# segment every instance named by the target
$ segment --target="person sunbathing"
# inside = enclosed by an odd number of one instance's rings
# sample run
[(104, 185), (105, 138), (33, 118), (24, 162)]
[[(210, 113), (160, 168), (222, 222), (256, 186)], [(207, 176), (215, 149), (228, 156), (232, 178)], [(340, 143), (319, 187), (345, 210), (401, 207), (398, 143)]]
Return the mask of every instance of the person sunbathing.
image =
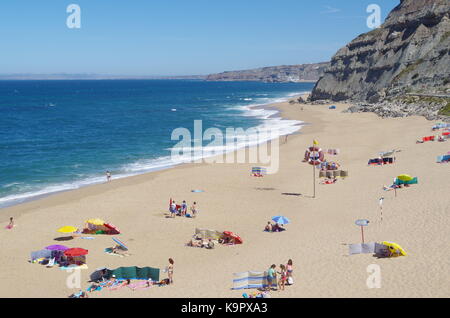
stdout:
[(271, 222), (269, 221), (265, 227), (264, 231), (268, 232), (272, 232), (273, 229), (272, 226)]
[(192, 239), (191, 238), (190, 242), (187, 243), (187, 246), (196, 247), (202, 247), (202, 242)]

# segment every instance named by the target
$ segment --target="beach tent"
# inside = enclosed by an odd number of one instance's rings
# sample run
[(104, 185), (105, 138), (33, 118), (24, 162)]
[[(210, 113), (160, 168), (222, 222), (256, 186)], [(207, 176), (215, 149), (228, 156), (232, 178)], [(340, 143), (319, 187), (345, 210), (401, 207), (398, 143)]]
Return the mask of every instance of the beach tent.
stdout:
[(396, 243), (392, 242), (384, 241), (381, 243), (386, 246), (389, 249), (391, 257), (392, 256), (406, 256), (407, 254), (401, 246)]
[(409, 175), (405, 174), (403, 174), (396, 177), (394, 184), (397, 185), (405, 185), (416, 184), (418, 183), (418, 179), (419, 178), (415, 177), (414, 178)]
[[(267, 279), (268, 273), (267, 271), (262, 272), (252, 271), (245, 271), (247, 272), (233, 273), (233, 289), (237, 290), (241, 289), (260, 288), (264, 288), (269, 287)], [(276, 288), (277, 284), (276, 278), (274, 279), (271, 286)]]
[(120, 232), (115, 226), (95, 217), (94, 219), (90, 219), (85, 221), (85, 228), (83, 229), (83, 233), (86, 234), (107, 234), (109, 235), (120, 234)]
[(429, 141), (433, 141), (435, 140), (435, 136), (426, 136), (428, 137), (423, 137), (422, 140), (424, 142)]
[(252, 170), (252, 176), (259, 177), (261, 177), (267, 174), (266, 172), (266, 168), (260, 167), (253, 167)]
[(48, 259), (52, 257), (52, 251), (47, 249), (42, 249), (44, 250), (35, 251), (31, 252), (31, 260), (32, 262), (38, 259), (45, 258), (43, 259)]
[(134, 266), (130, 267), (120, 267), (112, 270), (106, 269), (100, 269), (95, 272), (91, 274), (91, 280), (97, 277), (102, 276), (102, 271), (105, 270), (106, 274), (103, 276), (107, 279), (110, 279), (114, 274), (117, 279), (128, 279), (147, 280), (150, 278), (154, 281), (159, 281), (160, 277), (160, 268), (144, 267), (142, 268)]
[(205, 229), (202, 229), (196, 228), (195, 233), (198, 237), (199, 236), (204, 239), (211, 239), (216, 240), (220, 239), (223, 235), (223, 232), (221, 231)]
[(450, 155), (444, 155), (442, 156), (438, 156), (437, 158), (437, 162), (439, 163), (450, 162)]
[(391, 157), (384, 157), (380, 159), (380, 158), (369, 159), (368, 164), (369, 165), (376, 165), (389, 164), (393, 164), (395, 162), (395, 158)]

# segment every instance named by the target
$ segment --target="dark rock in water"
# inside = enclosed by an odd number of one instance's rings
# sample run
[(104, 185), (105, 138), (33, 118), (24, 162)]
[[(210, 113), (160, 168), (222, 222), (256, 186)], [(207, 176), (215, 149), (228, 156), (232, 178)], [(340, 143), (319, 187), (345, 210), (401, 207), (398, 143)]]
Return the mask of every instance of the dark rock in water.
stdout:
[(398, 6), (393, 9), (381, 27), (372, 31), (359, 36), (337, 52), (322, 77), (316, 84), (311, 95), (311, 101), (329, 99), (335, 101), (343, 101), (366, 102), (375, 106), (362, 106), (361, 111), (377, 111), (381, 116), (414, 115), (423, 115), (430, 119), (440, 117), (439, 113), (445, 103), (445, 100), (438, 102), (437, 100), (422, 98), (414, 102), (405, 102), (400, 99), (413, 94), (426, 94), (432, 97), (448, 93), (450, 86), (450, 0), (402, 0)]

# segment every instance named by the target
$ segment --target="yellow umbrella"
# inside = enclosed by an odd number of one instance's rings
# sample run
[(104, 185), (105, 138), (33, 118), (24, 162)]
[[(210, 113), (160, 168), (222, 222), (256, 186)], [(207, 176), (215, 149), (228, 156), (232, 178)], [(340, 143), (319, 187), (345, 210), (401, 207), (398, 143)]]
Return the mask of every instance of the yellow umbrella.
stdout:
[(393, 242), (383, 241), (382, 244), (388, 247), (391, 254), (398, 254), (404, 256), (408, 255), (407, 254), (403, 249), (401, 246), (396, 243)]
[(104, 225), (105, 222), (103, 220), (97, 218), (93, 219), (90, 219), (84, 222), (89, 223), (95, 225)]
[(402, 174), (400, 175), (396, 178), (402, 181), (406, 181), (404, 182), (410, 181), (414, 178), (409, 175), (405, 174)]
[(64, 226), (57, 230), (58, 232), (65, 233), (72, 233), (77, 231), (78, 229), (72, 226)]

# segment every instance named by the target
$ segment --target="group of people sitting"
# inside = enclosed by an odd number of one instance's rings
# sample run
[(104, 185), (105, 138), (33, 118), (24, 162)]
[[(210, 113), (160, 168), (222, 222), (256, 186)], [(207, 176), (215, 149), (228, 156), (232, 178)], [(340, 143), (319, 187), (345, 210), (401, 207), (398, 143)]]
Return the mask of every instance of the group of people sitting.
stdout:
[(280, 232), (285, 230), (285, 228), (281, 225), (277, 223), (272, 224), (270, 221), (269, 221), (265, 227), (264, 231), (267, 232)]
[(172, 218), (175, 218), (175, 216), (181, 216), (195, 218), (198, 213), (197, 204), (198, 203), (194, 202), (193, 203), (190, 208), (190, 213), (188, 213), (188, 208), (187, 204), (185, 200), (184, 199), (181, 205), (177, 204), (174, 200), (170, 205), (169, 209)]

